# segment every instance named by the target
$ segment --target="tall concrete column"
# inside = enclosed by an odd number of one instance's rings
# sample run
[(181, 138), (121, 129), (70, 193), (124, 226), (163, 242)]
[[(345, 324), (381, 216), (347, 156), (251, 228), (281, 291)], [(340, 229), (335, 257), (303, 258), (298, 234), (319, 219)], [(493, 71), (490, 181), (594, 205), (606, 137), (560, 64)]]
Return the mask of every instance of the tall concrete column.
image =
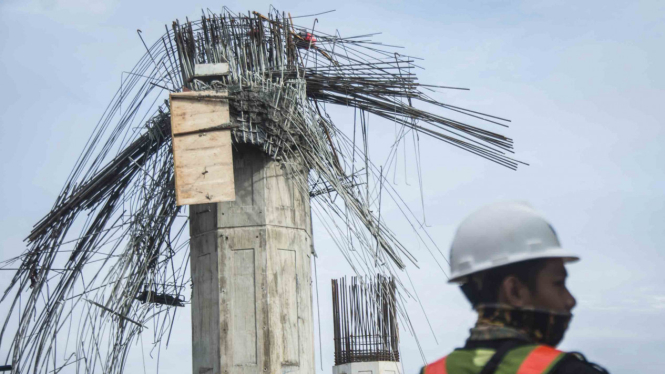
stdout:
[(236, 201), (190, 206), (191, 266), (193, 285), (192, 308), (193, 374), (275, 374), (292, 373), (311, 374), (315, 372), (310, 259), (312, 248), (309, 196), (302, 193), (297, 184), (306, 182), (306, 172), (291, 175), (278, 163), (270, 159), (257, 149), (244, 145), (233, 150)]

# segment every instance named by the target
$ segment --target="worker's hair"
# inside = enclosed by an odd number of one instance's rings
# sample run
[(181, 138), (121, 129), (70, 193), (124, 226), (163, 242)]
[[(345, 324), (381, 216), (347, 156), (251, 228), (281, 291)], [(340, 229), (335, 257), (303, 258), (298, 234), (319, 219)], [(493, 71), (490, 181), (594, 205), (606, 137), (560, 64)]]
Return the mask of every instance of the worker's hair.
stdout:
[(538, 259), (528, 260), (502, 266), (471, 275), (468, 279), (461, 287), (462, 291), (474, 308), (479, 304), (490, 304), (497, 303), (499, 294), (500, 286), (506, 277), (510, 276), (514, 276), (529, 288), (531, 292), (536, 292), (536, 279), (541, 270), (544, 268), (547, 260), (546, 258), (540, 258)]

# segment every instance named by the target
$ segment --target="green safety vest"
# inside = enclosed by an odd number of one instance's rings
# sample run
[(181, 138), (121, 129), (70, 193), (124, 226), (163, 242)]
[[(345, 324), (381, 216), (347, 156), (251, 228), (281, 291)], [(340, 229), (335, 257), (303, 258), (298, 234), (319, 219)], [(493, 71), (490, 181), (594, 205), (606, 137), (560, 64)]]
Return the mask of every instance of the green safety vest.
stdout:
[[(542, 345), (526, 345), (511, 349), (506, 353), (494, 372), (496, 374), (548, 374), (556, 364), (565, 356), (565, 353), (548, 346)], [(479, 374), (483, 368), (494, 354), (496, 350), (490, 349), (460, 349), (441, 359), (428, 365), (423, 368), (422, 374)]]

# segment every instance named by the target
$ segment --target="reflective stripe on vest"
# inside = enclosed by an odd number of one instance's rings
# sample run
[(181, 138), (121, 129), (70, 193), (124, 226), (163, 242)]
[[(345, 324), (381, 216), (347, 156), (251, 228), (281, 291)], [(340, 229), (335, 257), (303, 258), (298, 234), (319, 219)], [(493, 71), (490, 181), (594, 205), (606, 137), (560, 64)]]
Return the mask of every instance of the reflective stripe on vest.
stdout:
[[(495, 374), (548, 374), (554, 366), (565, 354), (565, 353), (548, 346), (540, 345), (528, 345), (515, 348), (508, 352), (496, 369)], [(491, 356), (493, 351), (485, 349), (478, 349), (476, 350), (458, 350), (439, 360), (424, 367), (421, 374), (479, 374)]]
[(422, 374), (447, 374), (446, 363), (447, 357), (443, 357), (443, 358), (428, 365), (424, 368), (424, 373)]
[(541, 345), (532, 350), (531, 352), (522, 363), (518, 369), (517, 374), (540, 374), (545, 372), (560, 355), (562, 355), (562, 352), (548, 346)]

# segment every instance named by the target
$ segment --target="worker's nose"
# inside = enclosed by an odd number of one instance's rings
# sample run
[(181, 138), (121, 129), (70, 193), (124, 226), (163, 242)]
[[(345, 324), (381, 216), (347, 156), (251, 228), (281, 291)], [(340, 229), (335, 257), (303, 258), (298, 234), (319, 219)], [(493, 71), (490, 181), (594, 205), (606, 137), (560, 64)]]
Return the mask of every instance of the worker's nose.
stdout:
[(576, 300), (574, 296), (567, 290), (566, 291), (566, 297), (565, 304), (567, 311), (571, 312), (570, 311), (576, 306)]

